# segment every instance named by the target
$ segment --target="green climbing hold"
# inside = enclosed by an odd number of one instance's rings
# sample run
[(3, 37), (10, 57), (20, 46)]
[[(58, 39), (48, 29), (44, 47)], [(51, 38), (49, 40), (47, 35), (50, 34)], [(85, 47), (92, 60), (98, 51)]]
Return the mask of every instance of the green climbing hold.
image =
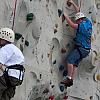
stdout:
[(27, 13), (27, 17), (26, 20), (28, 21), (32, 21), (34, 16), (34, 14), (33, 13), (29, 13), (28, 15)]
[(23, 36), (19, 33), (15, 33), (15, 39), (18, 40)]

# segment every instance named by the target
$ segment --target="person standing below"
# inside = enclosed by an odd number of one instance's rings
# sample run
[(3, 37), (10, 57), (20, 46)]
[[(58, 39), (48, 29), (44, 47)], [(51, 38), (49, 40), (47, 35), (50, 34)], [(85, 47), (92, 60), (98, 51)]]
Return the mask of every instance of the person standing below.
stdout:
[[(23, 78), (25, 70), (23, 66), (24, 62), (24, 57), (22, 53), (19, 48), (16, 47), (13, 43), (15, 38), (15, 34), (12, 29), (8, 28), (1, 28), (0, 31), (0, 69), (1, 69), (3, 73), (0, 77), (0, 100), (10, 100), (13, 96), (14, 98), (16, 86), (18, 86), (22, 84), (23, 80)], [(4, 68), (5, 66), (5, 70)]]
[(81, 11), (80, 13), (80, 9), (77, 5), (76, 7), (75, 3), (71, 0), (66, 1), (68, 2), (72, 5), (71, 6), (73, 5), (76, 10), (77, 14), (76, 12), (75, 18), (76, 22), (75, 24), (68, 16), (66, 12), (62, 12), (65, 14), (63, 14), (67, 22), (72, 28), (76, 30), (76, 36), (74, 40), (75, 42), (75, 46), (72, 51), (68, 54), (66, 61), (67, 62), (66, 67), (68, 71), (68, 75), (67, 76), (61, 83), (62, 84), (64, 84), (69, 87), (73, 85), (73, 81), (75, 77), (76, 72), (77, 74), (77, 69), (79, 64), (81, 60), (89, 55), (91, 47), (91, 41), (92, 29), (92, 25), (91, 21), (87, 18), (86, 17)]

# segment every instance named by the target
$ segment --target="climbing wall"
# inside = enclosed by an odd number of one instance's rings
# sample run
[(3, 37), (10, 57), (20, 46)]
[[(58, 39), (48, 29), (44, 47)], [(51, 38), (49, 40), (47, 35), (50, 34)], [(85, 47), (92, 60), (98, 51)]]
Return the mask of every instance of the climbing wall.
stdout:
[(11, 100), (100, 100), (100, 47), (99, 43), (100, 31), (100, 0), (74, 0), (76, 4), (80, 4), (81, 1), (81, 11), (92, 21), (93, 25), (92, 47), (92, 49), (90, 55), (81, 62), (78, 71), (76, 78), (72, 87), (67, 89), (62, 85), (61, 86), (60, 81), (67, 75), (67, 71), (65, 68), (66, 64), (65, 59), (69, 52), (73, 47), (74, 43), (73, 39), (75, 36), (75, 31), (69, 26), (65, 20), (62, 23), (62, 19), (59, 15), (58, 10), (60, 9), (67, 12), (70, 18), (74, 21), (75, 10), (74, 10), (73, 6), (69, 6), (66, 4), (66, 0), (5, 0), (1, 0), (0, 7), (0, 28), (3, 27), (7, 27), (12, 28), (15, 32), (15, 38), (16, 36), (15, 44), (23, 53), (25, 57), (25, 69), (26, 69), (24, 81), (22, 85), (18, 87), (17, 86), (15, 97)]

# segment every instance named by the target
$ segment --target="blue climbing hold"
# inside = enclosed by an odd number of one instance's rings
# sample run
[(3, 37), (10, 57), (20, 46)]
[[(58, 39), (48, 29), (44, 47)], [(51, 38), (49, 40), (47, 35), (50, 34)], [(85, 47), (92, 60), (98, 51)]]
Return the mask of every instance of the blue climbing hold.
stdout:
[(63, 71), (64, 69), (64, 65), (60, 65), (59, 67), (59, 71)]
[(61, 92), (65, 91), (64, 90), (64, 85), (62, 84), (61, 83), (59, 87)]
[(69, 71), (65, 70), (63, 72), (63, 76), (67, 76), (68, 72)]

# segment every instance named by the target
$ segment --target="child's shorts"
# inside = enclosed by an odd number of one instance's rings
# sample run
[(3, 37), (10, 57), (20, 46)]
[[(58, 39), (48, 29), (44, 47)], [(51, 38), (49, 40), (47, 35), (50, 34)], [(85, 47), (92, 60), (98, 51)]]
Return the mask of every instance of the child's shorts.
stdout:
[(68, 64), (72, 64), (77, 67), (78, 67), (78, 66), (80, 62), (83, 58), (87, 57), (90, 51), (88, 48), (88, 50), (84, 48), (80, 47), (78, 47), (74, 49), (68, 54), (70, 55), (68, 55), (66, 60)]

